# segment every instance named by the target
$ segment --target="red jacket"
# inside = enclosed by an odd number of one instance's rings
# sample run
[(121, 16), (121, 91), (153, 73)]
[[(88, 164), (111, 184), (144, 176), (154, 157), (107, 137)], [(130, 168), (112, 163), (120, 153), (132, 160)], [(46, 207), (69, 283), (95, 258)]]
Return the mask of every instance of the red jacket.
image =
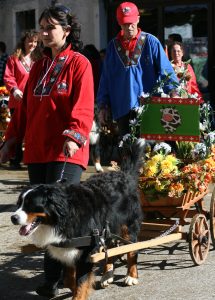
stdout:
[(204, 101), (202, 95), (202, 93), (200, 92), (196, 78), (196, 76), (192, 67), (189, 63), (187, 67), (188, 69), (188, 74), (190, 74), (191, 78), (187, 83), (187, 89), (189, 93), (193, 94), (197, 93), (199, 98), (202, 104)]
[[(16, 56), (12, 55), (8, 58), (4, 75), (4, 81), (5, 85), (10, 92), (15, 88), (17, 88), (23, 92), (27, 81), (28, 80), (30, 68), (26, 64), (24, 60), (19, 60)], [(9, 108), (16, 108), (20, 106), (20, 101), (19, 101), (14, 98), (12, 93), (10, 94), (9, 103)]]
[(16, 111), (8, 127), (5, 138), (8, 139), (15, 136), (20, 141), (25, 135), (25, 148), (24, 159), (25, 163), (43, 163), (55, 161), (64, 161), (65, 157), (62, 151), (65, 140), (68, 136), (74, 140), (79, 144), (80, 148), (72, 158), (68, 158), (68, 162), (79, 164), (85, 168), (87, 165), (89, 157), (89, 135), (92, 125), (94, 113), (94, 105), (93, 78), (91, 64), (84, 56), (71, 50), (69, 46), (52, 60), (47, 56), (36, 62), (34, 64), (30, 72), (29, 79), (26, 87), (24, 93), (21, 109)]

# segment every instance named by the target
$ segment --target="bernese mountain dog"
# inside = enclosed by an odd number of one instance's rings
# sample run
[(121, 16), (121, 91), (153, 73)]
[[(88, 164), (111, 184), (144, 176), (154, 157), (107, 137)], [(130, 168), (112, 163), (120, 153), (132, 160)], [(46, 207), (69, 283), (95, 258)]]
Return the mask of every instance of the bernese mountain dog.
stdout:
[[(31, 236), (33, 242), (36, 246), (46, 248), (52, 257), (62, 262), (65, 266), (65, 273), (64, 284), (72, 290), (73, 296), (73, 300), (86, 300), (93, 283), (93, 265), (90, 260), (90, 256), (95, 249), (94, 234), (96, 231), (100, 236), (108, 223), (110, 233), (120, 237), (127, 241), (136, 242), (142, 219), (142, 212), (140, 204), (138, 188), (138, 182), (139, 170), (142, 163), (144, 148), (144, 143), (141, 139), (131, 147), (122, 161), (121, 170), (96, 174), (80, 184), (69, 184), (65, 183), (45, 184), (29, 187), (21, 193), (18, 199), (18, 209), (12, 214), (11, 219), (12, 223), (16, 225), (21, 225), (19, 234), (23, 236)], [(125, 278), (125, 285), (134, 285), (138, 283), (137, 260), (137, 252), (130, 252), (127, 256), (127, 274)], [(104, 288), (113, 281), (113, 267), (111, 258), (107, 258), (101, 283)], [(75, 238), (84, 237), (88, 237), (93, 236), (89, 245), (83, 246), (73, 246), (73, 242)], [(105, 241), (107, 247), (112, 247), (113, 238), (111, 237), (109, 242)]]

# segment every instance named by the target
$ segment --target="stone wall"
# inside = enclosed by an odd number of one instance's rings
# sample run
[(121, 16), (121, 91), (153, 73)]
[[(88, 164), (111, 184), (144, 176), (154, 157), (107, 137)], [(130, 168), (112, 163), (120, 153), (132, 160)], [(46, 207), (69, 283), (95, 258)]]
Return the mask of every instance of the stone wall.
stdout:
[[(106, 47), (107, 39), (107, 27), (106, 16), (102, 0), (62, 0), (58, 1), (65, 5), (71, 8), (76, 16), (77, 16), (82, 28), (81, 33), (81, 38), (85, 45), (86, 44), (92, 43), (99, 49)], [(46, 6), (51, 4), (51, 0), (0, 0), (0, 40), (4, 41), (7, 45), (7, 52), (10, 54), (13, 50), (17, 42), (19, 31), (17, 20), (17, 13), (29, 10), (35, 10), (36, 27), (38, 30), (38, 19), (42, 11)]]

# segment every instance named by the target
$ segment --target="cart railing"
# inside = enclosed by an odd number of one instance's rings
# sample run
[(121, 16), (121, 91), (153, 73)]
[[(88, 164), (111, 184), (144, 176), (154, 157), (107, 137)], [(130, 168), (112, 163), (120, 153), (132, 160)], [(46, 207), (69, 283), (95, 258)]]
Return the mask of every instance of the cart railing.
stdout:
[(140, 191), (141, 204), (144, 208), (147, 207), (178, 207), (183, 210), (187, 210), (188, 209), (201, 199), (203, 199), (206, 194), (210, 191), (207, 190), (201, 193), (199, 192), (188, 191), (185, 193), (180, 197), (171, 197), (160, 194), (150, 195), (145, 194), (141, 189)]

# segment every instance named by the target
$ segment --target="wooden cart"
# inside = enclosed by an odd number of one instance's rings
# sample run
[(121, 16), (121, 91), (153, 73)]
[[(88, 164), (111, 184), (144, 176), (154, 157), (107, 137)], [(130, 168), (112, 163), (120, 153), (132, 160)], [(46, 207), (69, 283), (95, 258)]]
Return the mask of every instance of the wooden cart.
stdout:
[[(107, 250), (108, 257), (119, 255), (133, 251), (148, 248), (178, 240), (184, 240), (188, 241), (190, 254), (195, 265), (201, 265), (205, 261), (208, 254), (211, 241), (215, 248), (215, 188), (212, 194), (210, 206), (210, 211), (206, 211), (204, 203), (204, 198), (209, 192), (208, 190), (203, 193), (196, 193), (188, 192), (179, 198), (162, 197), (158, 197), (155, 199), (150, 199), (141, 192), (141, 203), (145, 217), (142, 226), (140, 236), (140, 242), (121, 246)], [(95, 263), (105, 258), (105, 252), (100, 252), (91, 256), (91, 260)], [(189, 231), (185, 231), (187, 227)]]

